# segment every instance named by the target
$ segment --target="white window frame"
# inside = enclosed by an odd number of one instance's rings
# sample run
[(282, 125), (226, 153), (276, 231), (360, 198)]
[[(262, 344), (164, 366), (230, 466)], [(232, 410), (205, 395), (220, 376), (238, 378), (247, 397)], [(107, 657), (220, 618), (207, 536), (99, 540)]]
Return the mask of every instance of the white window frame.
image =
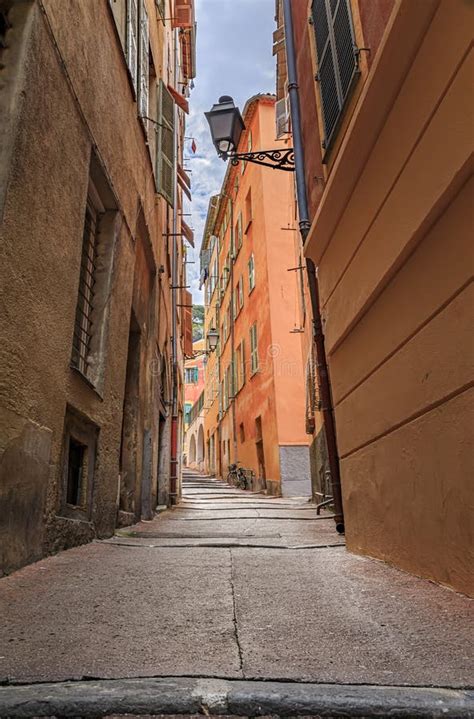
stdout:
[(248, 267), (249, 289), (249, 295), (255, 287), (255, 263), (254, 254), (252, 253), (248, 261)]
[(258, 370), (259, 366), (258, 349), (258, 342), (257, 321), (250, 328), (250, 337), (251, 359), (251, 375), (255, 374)]

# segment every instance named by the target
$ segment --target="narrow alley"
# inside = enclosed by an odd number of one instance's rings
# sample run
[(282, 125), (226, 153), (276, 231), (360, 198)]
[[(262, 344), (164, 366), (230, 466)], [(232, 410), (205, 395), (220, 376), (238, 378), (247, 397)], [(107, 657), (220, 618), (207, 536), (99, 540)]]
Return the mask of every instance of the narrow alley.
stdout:
[[(374, 560), (347, 553), (329, 515), (318, 517), (314, 506), (300, 499), (280, 499), (238, 490), (220, 481), (190, 473), (184, 477), (184, 496), (180, 505), (148, 521), (117, 531), (114, 537), (62, 552), (5, 577), (0, 586), (0, 610), (3, 620), (0, 632), (1, 661), (0, 715), (21, 716), (12, 709), (27, 701), (29, 715), (68, 713), (72, 696), (77, 698), (76, 712), (83, 716), (122, 709), (130, 692), (147, 710), (146, 678), (175, 678), (183, 693), (172, 691), (177, 713), (181, 695), (195, 696), (197, 679), (225, 691), (234, 684), (218, 680), (239, 680), (242, 691), (254, 696), (270, 686), (281, 707), (282, 695), (303, 691), (306, 683), (317, 682), (318, 690), (311, 693), (310, 709), (329, 685), (338, 689), (328, 706), (340, 708), (349, 687), (357, 684), (366, 713), (378, 702), (372, 686), (369, 700), (360, 685), (384, 686), (384, 712), (419, 702), (420, 716), (469, 716), (469, 692), (455, 690), (470, 684), (471, 647), (469, 641), (470, 599)], [(154, 683), (151, 710), (162, 697)], [(114, 680), (142, 678), (144, 685)], [(47, 704), (48, 682), (56, 683)], [(444, 687), (442, 693), (416, 687)], [(192, 679), (192, 692), (184, 678)]]

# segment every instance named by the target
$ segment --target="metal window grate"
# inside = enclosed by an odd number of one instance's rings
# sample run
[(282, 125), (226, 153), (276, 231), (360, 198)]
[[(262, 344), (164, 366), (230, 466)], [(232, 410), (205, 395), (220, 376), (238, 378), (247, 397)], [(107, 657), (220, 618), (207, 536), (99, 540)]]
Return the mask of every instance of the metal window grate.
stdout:
[(92, 317), (93, 311), (96, 279), (97, 245), (97, 213), (90, 203), (88, 203), (85, 216), (81, 262), (78, 296), (74, 329), (71, 364), (76, 368), (86, 376), (89, 365), (89, 355), (93, 329), (93, 322)]

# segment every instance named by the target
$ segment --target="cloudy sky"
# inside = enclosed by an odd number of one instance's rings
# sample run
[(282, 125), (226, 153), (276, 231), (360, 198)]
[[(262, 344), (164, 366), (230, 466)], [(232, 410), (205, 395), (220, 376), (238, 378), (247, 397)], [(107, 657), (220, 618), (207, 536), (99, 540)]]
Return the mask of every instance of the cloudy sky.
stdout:
[(199, 290), (199, 250), (210, 196), (219, 192), (226, 166), (217, 156), (210, 140), (208, 125), (203, 113), (211, 108), (221, 95), (230, 94), (241, 110), (249, 97), (259, 92), (275, 92), (275, 61), (272, 55), (272, 35), (274, 28), (275, 0), (196, 0), (197, 38), (197, 75), (190, 101), (190, 112), (186, 134), (196, 139), (197, 151), (194, 156), (190, 151), (190, 142), (186, 143), (186, 156), (190, 158), (184, 165), (191, 170), (193, 200), (191, 208), (185, 211), (192, 211), (192, 226), (195, 232), (196, 248), (194, 255), (195, 264), (188, 264), (188, 278), (195, 303), (202, 303), (202, 294)]

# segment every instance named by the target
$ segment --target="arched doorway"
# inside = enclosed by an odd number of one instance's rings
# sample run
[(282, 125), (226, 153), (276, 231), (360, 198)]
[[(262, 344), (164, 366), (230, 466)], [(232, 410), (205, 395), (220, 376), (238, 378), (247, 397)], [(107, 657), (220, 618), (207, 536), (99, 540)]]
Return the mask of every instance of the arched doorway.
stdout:
[(204, 434), (203, 427), (201, 424), (198, 431), (197, 452), (197, 463), (204, 463), (204, 454), (205, 450), (204, 445)]
[(196, 438), (194, 433), (191, 437), (189, 451), (189, 466), (192, 466), (196, 461)]

